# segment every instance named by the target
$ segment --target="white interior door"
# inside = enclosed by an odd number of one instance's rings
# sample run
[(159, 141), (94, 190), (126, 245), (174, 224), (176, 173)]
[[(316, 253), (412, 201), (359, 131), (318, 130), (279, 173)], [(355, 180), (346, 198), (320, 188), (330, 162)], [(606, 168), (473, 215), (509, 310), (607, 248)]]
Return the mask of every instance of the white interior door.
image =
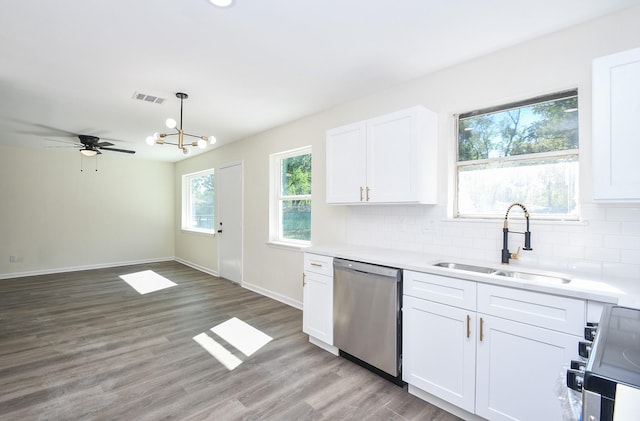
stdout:
[(237, 283), (242, 283), (243, 217), (243, 166), (241, 162), (220, 167), (218, 178), (218, 191), (217, 198), (219, 211), (217, 221), (217, 225), (219, 268), (219, 275), (224, 278)]

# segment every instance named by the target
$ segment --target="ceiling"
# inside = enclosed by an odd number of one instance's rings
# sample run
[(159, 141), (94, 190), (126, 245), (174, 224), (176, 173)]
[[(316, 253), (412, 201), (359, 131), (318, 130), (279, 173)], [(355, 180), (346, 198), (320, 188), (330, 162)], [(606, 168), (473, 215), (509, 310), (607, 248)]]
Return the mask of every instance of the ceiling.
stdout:
[[(505, 0), (238, 0), (229, 8), (214, 7), (206, 0), (55, 0), (0, 0), (0, 145), (53, 149), (74, 141), (73, 134), (95, 135), (113, 141), (115, 147), (136, 150), (135, 158), (175, 161), (185, 158), (175, 146), (146, 146), (145, 138), (157, 131), (167, 131), (163, 123), (168, 116), (179, 120), (180, 104), (174, 93), (181, 91), (190, 94), (184, 103), (184, 131), (198, 135), (216, 135), (220, 146), (466, 60), (639, 4), (640, 0), (539, 0), (532, 2)], [(133, 99), (135, 92), (165, 98), (162, 105)]]

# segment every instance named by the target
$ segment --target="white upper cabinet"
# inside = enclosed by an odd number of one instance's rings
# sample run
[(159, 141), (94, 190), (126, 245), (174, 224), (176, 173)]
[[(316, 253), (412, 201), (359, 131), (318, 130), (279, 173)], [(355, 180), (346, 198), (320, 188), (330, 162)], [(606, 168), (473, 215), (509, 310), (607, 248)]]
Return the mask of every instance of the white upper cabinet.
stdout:
[(640, 156), (640, 141), (637, 129), (638, 118), (640, 114), (640, 48), (595, 59), (593, 63), (593, 136), (594, 200), (618, 202), (640, 202), (640, 171), (638, 167), (638, 156)]
[(421, 106), (416, 106), (411, 108), (333, 129), (327, 131), (327, 202), (333, 204), (388, 203), (420, 203), (433, 204), (437, 202), (437, 115)]
[(326, 143), (327, 153), (327, 203), (348, 203), (361, 202), (365, 196), (366, 176), (366, 123), (363, 121), (327, 131)]

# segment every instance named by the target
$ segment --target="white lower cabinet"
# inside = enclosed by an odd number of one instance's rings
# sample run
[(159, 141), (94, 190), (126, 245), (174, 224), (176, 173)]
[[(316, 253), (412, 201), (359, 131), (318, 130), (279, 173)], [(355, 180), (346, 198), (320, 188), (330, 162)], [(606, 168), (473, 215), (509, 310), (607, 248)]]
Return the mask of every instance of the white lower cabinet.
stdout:
[(303, 331), (312, 337), (321, 341), (328, 345), (333, 345), (333, 269), (332, 265), (333, 259), (327, 256), (305, 253), (304, 258), (303, 289)]
[(479, 313), (477, 321), (482, 322), (482, 339), (477, 345), (476, 386), (476, 414), (491, 420), (562, 420), (562, 410), (557, 394), (556, 386), (564, 365), (576, 356), (580, 337)]
[[(585, 320), (586, 306), (582, 300), (474, 282), (442, 276), (404, 271), (403, 322), (403, 378), (409, 384), (467, 412), (491, 420), (562, 420), (561, 406), (556, 394), (556, 385), (565, 363), (576, 357), (578, 344)], [(472, 300), (472, 293), (478, 300)]]
[(476, 345), (475, 312), (405, 295), (403, 305), (403, 380), (450, 403), (470, 412), (474, 412), (475, 395), (475, 383)]

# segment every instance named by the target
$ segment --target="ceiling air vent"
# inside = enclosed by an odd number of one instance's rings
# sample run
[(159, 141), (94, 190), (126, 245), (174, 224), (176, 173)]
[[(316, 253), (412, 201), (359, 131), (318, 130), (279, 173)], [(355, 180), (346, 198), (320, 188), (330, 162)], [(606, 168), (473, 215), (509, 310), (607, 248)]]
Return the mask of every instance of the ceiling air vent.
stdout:
[(135, 91), (132, 98), (137, 100), (159, 104), (161, 104), (167, 99), (151, 95), (140, 93)]

